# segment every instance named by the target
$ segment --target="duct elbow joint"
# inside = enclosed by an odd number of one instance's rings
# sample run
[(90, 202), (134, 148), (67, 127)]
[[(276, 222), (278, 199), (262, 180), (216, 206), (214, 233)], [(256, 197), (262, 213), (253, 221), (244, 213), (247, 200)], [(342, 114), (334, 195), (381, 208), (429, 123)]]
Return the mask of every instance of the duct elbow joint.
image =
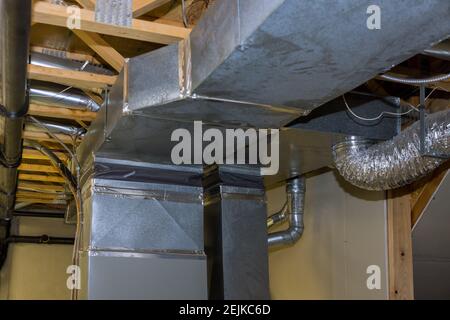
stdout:
[(283, 245), (293, 245), (302, 237), (304, 229), (303, 217), (304, 211), (305, 185), (305, 177), (298, 177), (289, 182), (286, 189), (288, 198), (286, 206), (288, 208), (289, 222), (289, 227), (286, 231), (277, 232), (269, 234), (268, 241), (268, 246)]

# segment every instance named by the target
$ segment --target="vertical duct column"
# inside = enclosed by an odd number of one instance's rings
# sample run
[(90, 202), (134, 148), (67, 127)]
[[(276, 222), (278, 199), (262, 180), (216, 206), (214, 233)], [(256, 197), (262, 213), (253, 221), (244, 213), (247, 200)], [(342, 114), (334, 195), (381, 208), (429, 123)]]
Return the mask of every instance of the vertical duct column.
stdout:
[(23, 118), (26, 114), (28, 109), (27, 92), (27, 69), (30, 25), (31, 19), (31, 0), (0, 0), (0, 73), (1, 77), (0, 108), (0, 156), (1, 160), (0, 171), (0, 189), (1, 197), (0, 218), (6, 219), (13, 208), (17, 181), (17, 168), (21, 159), (22, 143)]
[(204, 253), (203, 228), (203, 207), (202, 168), (186, 169), (180, 167), (106, 159), (96, 159), (94, 163), (95, 171), (87, 171), (83, 189), (84, 218), (80, 259), (81, 275), (81, 286), (80, 299), (179, 299), (188, 300), (207, 299), (206, 273), (206, 257)]
[(217, 174), (216, 184), (209, 188), (208, 197), (205, 213), (205, 246), (208, 257), (208, 269), (209, 295), (211, 299), (240, 300), (254, 300), (269, 299), (268, 256), (267, 233), (266, 221), (267, 217), (265, 193), (263, 179), (260, 175), (259, 170), (252, 170), (248, 168), (228, 167), (219, 167)]
[(14, 207), (17, 184), (17, 168), (21, 160), (23, 119), (28, 110), (27, 87), (27, 74), (29, 39), (31, 19), (31, 0), (0, 0), (0, 269), (6, 259), (7, 247), (6, 238), (9, 234), (10, 218)]

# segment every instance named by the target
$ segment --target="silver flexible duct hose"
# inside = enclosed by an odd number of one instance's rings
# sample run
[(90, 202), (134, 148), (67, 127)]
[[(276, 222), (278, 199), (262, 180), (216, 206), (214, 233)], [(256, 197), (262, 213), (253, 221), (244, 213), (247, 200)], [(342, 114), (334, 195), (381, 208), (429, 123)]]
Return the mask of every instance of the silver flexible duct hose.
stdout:
[(268, 239), (268, 246), (285, 245), (291, 245), (297, 242), (302, 236), (304, 229), (303, 217), (304, 213), (305, 187), (305, 178), (303, 177), (298, 177), (292, 180), (288, 183), (286, 188), (287, 196), (287, 201), (289, 216), (289, 228), (286, 230), (269, 234)]
[(403, 84), (416, 85), (427, 84), (444, 81), (448, 79), (450, 79), (450, 74), (441, 75), (435, 76), (428, 78), (419, 79), (415, 78), (403, 78), (395, 76), (388, 74), (382, 74), (384, 75), (380, 75), (380, 78), (390, 81), (399, 83)]
[(100, 109), (100, 106), (92, 99), (86, 95), (80, 90), (73, 88), (69, 88), (60, 85), (37, 81), (32, 81), (30, 89), (30, 103), (43, 104), (53, 106), (65, 107), (73, 109), (88, 110), (96, 112)]
[[(333, 147), (334, 163), (340, 174), (349, 182), (363, 189), (372, 190), (388, 190), (398, 188), (409, 184), (430, 173), (446, 161), (445, 159), (422, 156), (420, 150), (420, 123), (416, 122), (391, 140), (376, 144), (370, 141), (354, 137), (338, 144)], [(426, 120), (427, 133), (425, 137), (425, 142), (429, 149), (439, 154), (448, 154), (450, 150), (450, 109), (429, 115)]]

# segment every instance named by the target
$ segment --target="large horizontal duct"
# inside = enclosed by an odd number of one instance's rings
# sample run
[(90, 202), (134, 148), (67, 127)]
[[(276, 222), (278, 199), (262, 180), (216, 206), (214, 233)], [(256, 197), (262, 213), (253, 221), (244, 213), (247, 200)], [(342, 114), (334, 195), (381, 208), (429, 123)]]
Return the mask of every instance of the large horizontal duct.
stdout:
[(41, 104), (59, 107), (65, 107), (73, 109), (89, 110), (96, 112), (100, 109), (100, 106), (92, 99), (85, 94), (80, 89), (66, 87), (61, 85), (38, 81), (32, 81), (30, 88), (30, 103)]
[[(375, 144), (369, 140), (353, 137), (334, 146), (333, 150), (335, 166), (341, 175), (352, 184), (364, 189), (373, 190), (387, 190), (402, 187), (430, 173), (447, 160), (440, 158), (422, 155), (420, 144), (420, 122), (417, 122), (389, 141)], [(426, 145), (430, 152), (443, 155), (450, 153), (450, 111), (446, 110), (427, 116), (425, 124), (427, 128), (425, 139)]]
[[(382, 10), (381, 30), (371, 30), (365, 21), (370, 18), (366, 10), (374, 4), (371, 0), (355, 1), (257, 0), (228, 0), (215, 2), (185, 41), (130, 60), (128, 65), (129, 79), (127, 111), (147, 109), (148, 114), (186, 120), (205, 120), (238, 126), (259, 126), (280, 127), (386, 71), (450, 35), (450, 2), (437, 0), (421, 1), (410, 0), (399, 2), (381, 0), (377, 4)], [(155, 72), (146, 72), (147, 66), (151, 66)]]
[[(140, 150), (137, 159), (154, 159), (153, 155), (171, 142), (158, 139), (147, 140), (148, 136), (160, 136), (161, 127), (148, 125), (150, 118), (171, 120), (175, 122), (200, 121), (223, 128), (232, 127), (279, 128), (308, 113), (313, 109), (349, 91), (447, 37), (450, 32), (450, 3), (434, 0), (423, 2), (408, 0), (400, 3), (384, 0), (379, 4), (383, 9), (382, 31), (367, 29), (367, 8), (373, 3), (369, 0), (355, 2), (347, 1), (263, 0), (227, 0), (214, 2), (191, 33), (189, 39), (128, 60), (110, 92), (107, 112), (99, 116), (89, 137), (82, 147), (86, 154), (104, 147), (119, 152), (131, 147), (129, 141), (133, 141), (133, 150)], [(170, 161), (170, 153), (165, 155), (166, 161)], [(122, 155), (130, 155), (128, 150)], [(175, 123), (174, 127), (183, 125)]]

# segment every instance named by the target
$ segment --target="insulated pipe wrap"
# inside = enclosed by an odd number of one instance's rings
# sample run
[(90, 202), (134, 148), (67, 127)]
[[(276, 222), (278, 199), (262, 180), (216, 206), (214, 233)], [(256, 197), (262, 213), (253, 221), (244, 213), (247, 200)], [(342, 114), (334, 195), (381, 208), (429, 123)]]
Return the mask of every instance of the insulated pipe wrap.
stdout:
[[(409, 184), (430, 173), (446, 161), (445, 159), (426, 156), (422, 156), (420, 148), (420, 123), (416, 122), (391, 140), (376, 144), (370, 141), (353, 137), (333, 147), (334, 162), (338, 171), (347, 181), (360, 188), (370, 190), (388, 190), (398, 188)], [(427, 116), (425, 123), (427, 130), (425, 141), (428, 151), (438, 154), (448, 155), (450, 151), (450, 111), (446, 110)]]

